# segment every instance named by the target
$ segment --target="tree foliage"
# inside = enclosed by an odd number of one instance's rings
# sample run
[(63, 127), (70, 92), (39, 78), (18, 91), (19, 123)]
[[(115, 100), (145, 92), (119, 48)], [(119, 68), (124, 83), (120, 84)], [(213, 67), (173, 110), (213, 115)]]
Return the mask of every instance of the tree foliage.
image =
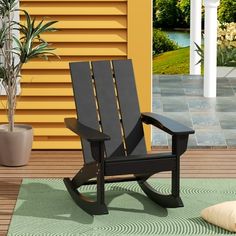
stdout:
[(218, 18), (220, 22), (236, 22), (236, 1), (234, 0), (221, 0), (218, 12)]
[(157, 7), (156, 0), (153, 0), (153, 27), (157, 27), (157, 15), (156, 17)]
[(177, 16), (177, 7), (176, 9), (177, 0), (156, 0), (156, 16), (157, 18), (155, 27), (171, 28), (175, 27)]
[[(190, 28), (190, 0), (153, 0), (153, 27), (158, 28)], [(218, 9), (218, 20), (221, 22), (236, 22), (236, 0), (221, 0), (220, 5)], [(202, 7), (202, 22), (204, 22), (204, 7)]]
[(179, 27), (189, 27), (190, 25), (190, 0), (179, 0), (177, 4), (178, 14), (178, 19)]

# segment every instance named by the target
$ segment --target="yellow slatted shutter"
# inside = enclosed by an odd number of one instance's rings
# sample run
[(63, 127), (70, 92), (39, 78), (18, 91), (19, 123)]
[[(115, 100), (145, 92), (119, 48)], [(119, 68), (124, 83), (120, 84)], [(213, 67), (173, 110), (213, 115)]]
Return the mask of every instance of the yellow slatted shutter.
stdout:
[[(44, 61), (40, 59), (35, 60), (23, 66), (21, 84), (22, 92), (17, 105), (16, 115), (15, 119), (17, 123), (24, 123), (31, 124), (34, 129), (34, 138), (33, 149), (76, 149), (81, 148), (78, 137), (66, 129), (64, 125), (64, 117), (75, 117), (75, 109), (69, 73), (69, 62), (85, 60), (117, 59), (134, 58), (135, 67), (139, 67), (141, 71), (141, 59), (147, 61), (143, 64), (149, 68), (144, 68), (140, 75), (135, 75), (138, 79), (137, 84), (138, 88), (142, 90), (143, 84), (146, 91), (139, 92), (142, 97), (145, 92), (145, 101), (141, 101), (141, 110), (150, 111), (150, 90), (151, 84), (148, 78), (146, 83), (144, 76), (149, 75), (151, 60), (145, 55), (139, 54), (141, 48), (136, 48), (136, 57), (134, 54), (134, 47), (144, 47), (149, 45), (140, 45), (138, 37), (148, 39), (150, 35), (151, 29), (150, 27), (148, 35), (143, 35), (141, 27), (138, 31), (134, 32), (128, 30), (128, 25), (132, 26), (136, 22), (136, 28), (140, 28), (143, 21), (142, 15), (131, 14), (132, 20), (128, 15), (130, 11), (143, 10), (147, 13), (151, 23), (151, 14), (150, 9), (145, 8), (142, 0), (35, 0), (20, 0), (20, 7), (28, 11), (38, 21), (43, 18), (46, 20), (59, 20), (56, 26), (59, 30), (55, 32), (45, 34), (44, 38), (56, 48), (55, 53), (59, 55), (61, 59), (51, 57), (49, 61)], [(7, 121), (4, 108), (5, 100), (3, 97), (0, 111), (1, 123)], [(150, 48), (148, 46), (145, 51), (151, 54)], [(25, 21), (24, 15), (21, 15), (21, 22)], [(128, 35), (137, 33), (140, 35)]]

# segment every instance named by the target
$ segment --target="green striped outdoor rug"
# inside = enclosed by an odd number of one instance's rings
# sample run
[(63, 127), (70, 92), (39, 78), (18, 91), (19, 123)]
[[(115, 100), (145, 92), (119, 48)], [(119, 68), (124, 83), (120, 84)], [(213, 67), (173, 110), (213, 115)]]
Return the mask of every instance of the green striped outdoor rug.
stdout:
[[(183, 179), (181, 182), (181, 194), (185, 207), (174, 209), (165, 209), (155, 204), (144, 195), (136, 182), (131, 182), (111, 184), (106, 184), (106, 200), (109, 210), (109, 214), (100, 216), (91, 216), (87, 214), (74, 204), (66, 190), (61, 179), (24, 179), (20, 191), (8, 235), (35, 236), (40, 235), (44, 236), (49, 235), (63, 236), (82, 235), (86, 236), (141, 235), (183, 236), (198, 235), (236, 235), (207, 223), (199, 217), (201, 209), (220, 202), (236, 199), (236, 179)], [(162, 180), (152, 179), (150, 182), (154, 185), (157, 190), (163, 193), (169, 193), (169, 184), (168, 180)], [(91, 185), (84, 187), (84, 191), (91, 195), (95, 187)]]

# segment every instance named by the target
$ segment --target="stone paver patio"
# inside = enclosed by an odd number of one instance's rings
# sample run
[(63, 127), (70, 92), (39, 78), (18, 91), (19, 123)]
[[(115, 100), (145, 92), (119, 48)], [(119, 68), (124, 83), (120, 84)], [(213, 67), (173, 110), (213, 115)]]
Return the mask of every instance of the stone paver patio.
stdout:
[[(191, 127), (195, 130), (195, 134), (190, 136), (189, 143), (189, 147), (196, 148), (219, 147), (223, 148), (232, 147), (236, 147), (236, 78), (217, 78), (217, 98), (203, 98), (203, 78), (199, 76), (167, 75), (153, 75), (153, 111), (171, 118)], [(159, 129), (153, 128), (152, 135), (152, 146), (171, 146), (171, 136), (167, 135)]]

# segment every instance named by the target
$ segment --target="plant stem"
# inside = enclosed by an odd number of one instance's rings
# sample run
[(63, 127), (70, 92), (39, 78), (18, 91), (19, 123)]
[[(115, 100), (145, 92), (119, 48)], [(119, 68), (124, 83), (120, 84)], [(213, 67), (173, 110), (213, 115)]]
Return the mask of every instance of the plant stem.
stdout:
[(9, 96), (8, 99), (8, 117), (9, 125), (8, 127), (10, 132), (13, 132), (14, 130), (14, 111), (13, 107), (12, 100)]
[(13, 62), (12, 47), (12, 38), (11, 19), (11, 11), (9, 11), (8, 16), (8, 22), (9, 26), (8, 31), (8, 69), (8, 90), (9, 94), (8, 99), (8, 117), (9, 127), (9, 131), (12, 132), (14, 131), (14, 93), (13, 88), (14, 72), (12, 66), (14, 66), (12, 62)]

